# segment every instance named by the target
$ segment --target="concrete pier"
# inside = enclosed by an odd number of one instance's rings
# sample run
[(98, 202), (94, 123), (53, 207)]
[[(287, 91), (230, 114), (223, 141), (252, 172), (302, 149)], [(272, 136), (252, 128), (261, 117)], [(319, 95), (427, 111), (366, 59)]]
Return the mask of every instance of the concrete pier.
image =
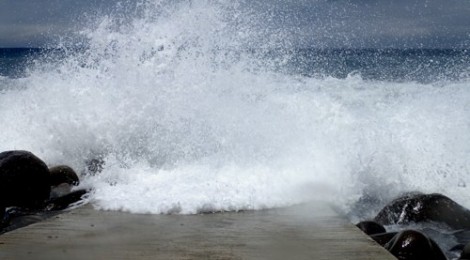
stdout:
[(191, 215), (151, 215), (117, 212), (97, 211), (88, 205), (20, 229), (0, 235), (0, 259), (176, 259), (362, 259), (396, 259), (379, 246), (354, 226), (324, 203), (319, 202), (289, 208), (254, 211)]

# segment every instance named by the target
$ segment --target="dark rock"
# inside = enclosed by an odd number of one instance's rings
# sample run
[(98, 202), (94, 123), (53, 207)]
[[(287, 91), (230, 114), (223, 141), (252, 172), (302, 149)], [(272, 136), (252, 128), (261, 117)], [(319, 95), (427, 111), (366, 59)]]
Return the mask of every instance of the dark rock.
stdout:
[(79, 179), (77, 174), (76, 173), (71, 167), (63, 165), (59, 165), (61, 166), (56, 166), (49, 168), (50, 174), (50, 185), (53, 186), (57, 186), (61, 184), (66, 183), (72, 185), (79, 185)]
[(2, 228), (7, 225), (8, 221), (6, 217), (5, 207), (0, 206), (0, 228)]
[(402, 224), (407, 224), (411, 222), (440, 222), (454, 229), (470, 229), (470, 211), (466, 209), (449, 198), (441, 194), (408, 194), (393, 201), (382, 209), (375, 218), (374, 220), (383, 225)]
[(382, 246), (386, 246), (384, 245), (389, 242), (398, 232), (390, 232), (386, 233), (383, 233), (370, 235), (371, 238), (375, 241)]
[(0, 228), (0, 234), (7, 232), (29, 225), (43, 220), (53, 216), (59, 213), (58, 211), (49, 211), (29, 209), (22, 208), (16, 207), (10, 207), (5, 213), (5, 225)]
[(62, 210), (66, 208), (71, 204), (81, 200), (84, 195), (89, 191), (82, 189), (81, 189), (69, 193), (69, 194), (49, 200), (47, 207), (47, 210)]
[(462, 230), (457, 230), (452, 232), (452, 235), (456, 237), (459, 242), (465, 245), (465, 244), (470, 243), (470, 230), (466, 229), (460, 229)]
[(463, 250), (465, 246), (466, 245), (460, 244), (458, 244), (449, 249), (449, 251), (461, 251), (459, 252), (463, 251)]
[(61, 166), (56, 166), (49, 168), (51, 179), (51, 189), (50, 198), (53, 199), (66, 195), (70, 193), (72, 189), (72, 185), (79, 185), (79, 179), (76, 173), (71, 167), (63, 165), (59, 165)]
[(374, 221), (362, 221), (355, 225), (361, 230), (368, 235), (383, 233), (387, 232), (386, 231), (386, 230), (383, 226), (378, 223)]
[(50, 199), (54, 199), (68, 194), (72, 191), (72, 186), (66, 183), (63, 183), (57, 186), (52, 186), (51, 189), (50, 195)]
[(419, 260), (423, 259), (432, 260), (446, 260), (447, 258), (437, 244), (431, 239), (422, 233), (414, 230), (404, 230), (395, 235), (384, 247), (393, 254), (396, 258), (403, 260)]
[(82, 196), (86, 194), (87, 190), (82, 189), (74, 191), (72, 191), (72, 185), (79, 185), (79, 179), (77, 174), (71, 167), (63, 165), (59, 165), (61, 166), (50, 167), (51, 181), (51, 194), (46, 209), (50, 211), (61, 210), (67, 208), (71, 204), (81, 200)]
[(45, 163), (37, 157), (31, 153), (26, 151), (9, 151), (0, 153), (0, 205), (4, 207), (11, 206), (17, 206), (31, 208), (39, 208), (44, 206), (45, 201), (49, 198), (50, 190), (49, 171)]
[(0, 153), (0, 234), (18, 228), (34, 223), (52, 216), (59, 213), (59, 211), (80, 200), (87, 191), (83, 190), (72, 191), (72, 185), (79, 185), (79, 178), (73, 169), (67, 166), (58, 166), (48, 169), (45, 163), (31, 153), (26, 151), (9, 151)]
[(467, 244), (463, 247), (462, 252), (459, 259), (470, 259), (470, 243)]

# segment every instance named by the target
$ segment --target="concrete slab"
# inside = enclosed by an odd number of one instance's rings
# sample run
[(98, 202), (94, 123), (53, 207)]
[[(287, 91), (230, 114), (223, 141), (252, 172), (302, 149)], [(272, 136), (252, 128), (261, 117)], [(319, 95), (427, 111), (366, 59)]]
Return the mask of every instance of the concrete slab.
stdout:
[(0, 236), (0, 259), (168, 259), (362, 259), (396, 259), (324, 203), (319, 202), (306, 205), (270, 210), (193, 215), (150, 215), (100, 211), (95, 210), (89, 205), (71, 211), (52, 218)]

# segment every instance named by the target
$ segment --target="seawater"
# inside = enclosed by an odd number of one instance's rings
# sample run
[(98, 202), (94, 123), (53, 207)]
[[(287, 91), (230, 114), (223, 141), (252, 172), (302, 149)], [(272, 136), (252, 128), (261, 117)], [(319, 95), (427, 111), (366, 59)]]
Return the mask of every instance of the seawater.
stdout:
[[(470, 63), (466, 50), (333, 50), (311, 47), (295, 48), (285, 32), (262, 26), (267, 18), (235, 3), (219, 1), (177, 2), (140, 1), (138, 6), (124, 17), (116, 14), (93, 18), (88, 29), (78, 32), (87, 40), (86, 48), (77, 50), (55, 45), (61, 52), (39, 51), (40, 55), (23, 59), (6, 54), (0, 58), (0, 150), (24, 149), (32, 151), (51, 165), (68, 164), (82, 174), (82, 187), (92, 187), (91, 203), (97, 208), (142, 213), (169, 213), (190, 214), (208, 211), (247, 210), (287, 206), (314, 200), (328, 201), (352, 215), (373, 215), (378, 208), (369, 206), (365, 212), (354, 212), (358, 201), (365, 197), (374, 198), (377, 207), (403, 192), (414, 191), (442, 193), (470, 208), (470, 87)], [(93, 159), (103, 162), (101, 172), (92, 173), (87, 165)]]

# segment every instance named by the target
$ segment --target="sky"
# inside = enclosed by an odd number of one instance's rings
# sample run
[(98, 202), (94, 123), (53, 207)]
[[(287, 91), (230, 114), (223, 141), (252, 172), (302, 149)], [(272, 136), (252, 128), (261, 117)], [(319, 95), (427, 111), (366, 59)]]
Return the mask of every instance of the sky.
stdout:
[[(260, 13), (260, 16), (269, 16), (261, 26), (268, 28), (281, 28), (299, 47), (367, 48), (470, 48), (470, 0), (313, 0), (244, 0), (246, 7)], [(72, 42), (77, 41), (77, 32), (88, 26), (92, 17), (120, 12), (112, 8), (120, 1), (111, 0), (0, 0), (0, 47), (40, 47), (55, 44), (60, 38)]]
[(73, 37), (74, 33), (84, 28), (90, 17), (102, 14), (108, 13), (117, 2), (113, 0), (0, 0), (0, 47), (39, 47), (55, 43), (61, 38)]

